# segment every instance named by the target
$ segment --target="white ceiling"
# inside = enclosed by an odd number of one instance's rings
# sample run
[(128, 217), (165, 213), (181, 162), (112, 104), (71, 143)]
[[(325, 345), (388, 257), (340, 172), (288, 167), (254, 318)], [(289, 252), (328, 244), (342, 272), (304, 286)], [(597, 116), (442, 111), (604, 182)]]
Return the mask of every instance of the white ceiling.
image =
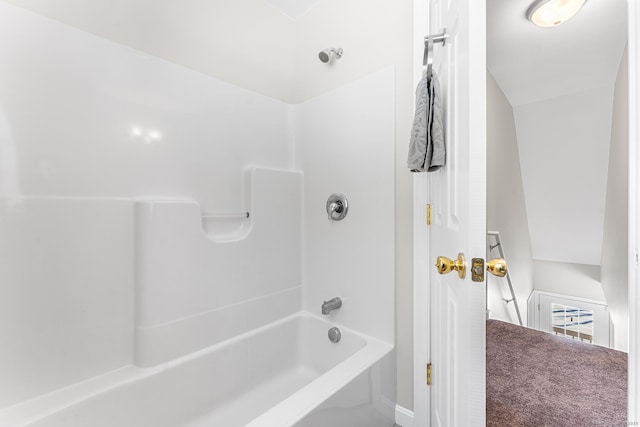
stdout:
[(564, 25), (552, 28), (539, 28), (527, 20), (525, 14), (533, 0), (487, 0), (487, 67), (513, 106), (532, 250), (534, 259), (600, 265), (610, 139), (613, 89), (626, 41), (626, 0), (587, 0), (583, 9)]
[(539, 28), (527, 20), (525, 14), (533, 0), (487, 0), (487, 67), (513, 106), (524, 104), (597, 87), (612, 85), (616, 75), (626, 41), (626, 0), (587, 0), (584, 6), (572, 19), (557, 27)]
[(289, 102), (296, 98), (296, 87), (290, 83), (296, 79), (296, 58), (294, 49), (298, 34), (296, 21), (287, 14), (297, 15), (309, 11), (318, 0), (300, 0), (294, 4), (294, 0), (191, 0), (169, 1), (143, 0), (0, 0), (24, 8), (74, 27), (140, 51), (184, 66), (256, 92)]
[(319, 0), (265, 0), (266, 2), (282, 12), (283, 13), (293, 19), (298, 18), (302, 16), (312, 8)]

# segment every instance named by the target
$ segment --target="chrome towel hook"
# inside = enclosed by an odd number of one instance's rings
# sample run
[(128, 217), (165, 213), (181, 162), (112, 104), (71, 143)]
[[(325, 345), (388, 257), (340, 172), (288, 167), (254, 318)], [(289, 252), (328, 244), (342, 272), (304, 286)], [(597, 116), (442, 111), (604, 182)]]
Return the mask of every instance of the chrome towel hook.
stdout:
[(429, 78), (432, 74), (433, 54), (433, 43), (440, 43), (444, 46), (448, 37), (445, 27), (441, 33), (433, 35), (425, 36), (425, 46), (423, 60), (423, 66), (427, 66), (427, 75)]
[(429, 37), (428, 36), (425, 40), (425, 46), (423, 62), (423, 66), (427, 66), (427, 71), (428, 75), (431, 75), (433, 59), (433, 40)]

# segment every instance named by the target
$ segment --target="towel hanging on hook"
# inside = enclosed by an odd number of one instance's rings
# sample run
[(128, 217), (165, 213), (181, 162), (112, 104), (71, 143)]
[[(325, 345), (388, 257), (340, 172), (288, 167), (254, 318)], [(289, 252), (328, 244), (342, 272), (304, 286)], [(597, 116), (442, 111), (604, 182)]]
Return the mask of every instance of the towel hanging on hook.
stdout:
[(422, 65), (428, 67), (420, 80), (416, 89), (416, 104), (413, 127), (412, 127), (409, 147), (407, 165), (411, 172), (435, 172), (445, 165), (446, 159), (446, 154), (442, 102), (440, 91), (439, 80), (433, 70), (433, 43), (440, 43), (444, 45), (447, 36), (445, 28), (442, 33), (425, 37), (425, 47)]

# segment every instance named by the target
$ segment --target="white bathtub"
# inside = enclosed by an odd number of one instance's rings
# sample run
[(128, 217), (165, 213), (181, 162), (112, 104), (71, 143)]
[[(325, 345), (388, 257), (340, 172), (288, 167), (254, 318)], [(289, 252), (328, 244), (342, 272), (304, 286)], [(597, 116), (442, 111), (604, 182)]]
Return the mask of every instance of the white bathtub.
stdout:
[(394, 377), (393, 346), (340, 327), (343, 339), (337, 344), (331, 343), (326, 334), (332, 325), (324, 319), (306, 312), (301, 312), (219, 344), (152, 368), (127, 367), (8, 408), (0, 412), (0, 426), (67, 427), (134, 427), (275, 426), (340, 426), (387, 427), (393, 425)]

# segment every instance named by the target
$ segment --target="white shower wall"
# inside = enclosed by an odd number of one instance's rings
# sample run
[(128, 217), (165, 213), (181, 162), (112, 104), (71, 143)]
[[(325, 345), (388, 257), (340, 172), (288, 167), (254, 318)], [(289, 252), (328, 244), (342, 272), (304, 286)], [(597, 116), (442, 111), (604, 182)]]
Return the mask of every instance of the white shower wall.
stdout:
[[(4, 237), (0, 241), (0, 336), (3, 340), (0, 356), (0, 408), (136, 362), (148, 366), (226, 338), (220, 331), (233, 323), (237, 333), (304, 307), (317, 314), (324, 299), (341, 296), (345, 305), (330, 318), (389, 342), (394, 342), (394, 70), (386, 69), (296, 106), (232, 85), (0, 2), (0, 232)], [(277, 237), (263, 233), (251, 256), (258, 266), (249, 274), (266, 279), (238, 292), (244, 281), (242, 245), (213, 250), (203, 232), (197, 245), (185, 245), (184, 258), (163, 251), (158, 262), (176, 262), (188, 269), (211, 258), (210, 285), (228, 290), (220, 301), (208, 289), (206, 279), (196, 284), (173, 281), (181, 289), (167, 288), (181, 297), (180, 307), (161, 307), (172, 304), (169, 291), (148, 306), (141, 305), (140, 270), (140, 211), (172, 201), (186, 202), (189, 234), (200, 227), (198, 212), (240, 212), (250, 208), (247, 175), (253, 168), (297, 175), (303, 193), (286, 200), (289, 204), (273, 203), (266, 218), (282, 214), (278, 227), (292, 220), (283, 251), (272, 246)], [(141, 362), (139, 326), (166, 326), (182, 320), (184, 328), (149, 338), (148, 342), (166, 346)], [(345, 192), (352, 205), (344, 222), (329, 223), (324, 206), (330, 192)], [(258, 192), (264, 207), (270, 203), (269, 194), (281, 188), (273, 175), (259, 181), (269, 185)], [(204, 314), (236, 305), (245, 308), (220, 322)], [(287, 303), (271, 305), (266, 301), (257, 314), (251, 303), (282, 292)], [(215, 265), (238, 265), (238, 275), (216, 275)], [(197, 250), (200, 261), (190, 264), (189, 250)], [(261, 262), (259, 248), (270, 257), (276, 263)], [(179, 352), (167, 342), (183, 338)], [(170, 250), (176, 239), (162, 242)]]
[[(290, 171), (293, 161), (289, 105), (232, 85), (0, 2), (0, 233), (0, 278), (1, 288), (0, 307), (0, 408), (134, 362), (134, 224), (135, 198), (195, 200), (208, 212), (239, 212), (245, 208), (245, 170), (253, 165)], [(256, 289), (233, 303), (265, 295)], [(211, 261), (225, 263), (241, 256), (229, 250), (228, 257)], [(238, 286), (232, 281), (218, 286)], [(283, 286), (291, 287), (291, 278)]]
[(0, 200), (0, 352), (0, 409), (35, 396), (131, 363), (133, 356), (134, 287), (133, 276), (133, 205), (132, 200), (26, 197)]
[(12, 191), (18, 194), (92, 197), (173, 197), (188, 197), (199, 201), (206, 210), (234, 212), (242, 208), (243, 168), (250, 164), (285, 169), (292, 165), (288, 104), (224, 82), (0, 2), (0, 53), (0, 83), (3, 153), (14, 151), (13, 165), (3, 163), (0, 178), (14, 182)]
[[(394, 68), (390, 67), (300, 104), (298, 114), (297, 167), (305, 172), (304, 189), (304, 257), (305, 309), (318, 313), (322, 302), (337, 296), (343, 299), (343, 307), (329, 315), (336, 321), (390, 342), (394, 343), (394, 220), (395, 216), (394, 197)], [(327, 197), (333, 193), (344, 193), (349, 201), (349, 213), (343, 221), (329, 221), (325, 208)]]

